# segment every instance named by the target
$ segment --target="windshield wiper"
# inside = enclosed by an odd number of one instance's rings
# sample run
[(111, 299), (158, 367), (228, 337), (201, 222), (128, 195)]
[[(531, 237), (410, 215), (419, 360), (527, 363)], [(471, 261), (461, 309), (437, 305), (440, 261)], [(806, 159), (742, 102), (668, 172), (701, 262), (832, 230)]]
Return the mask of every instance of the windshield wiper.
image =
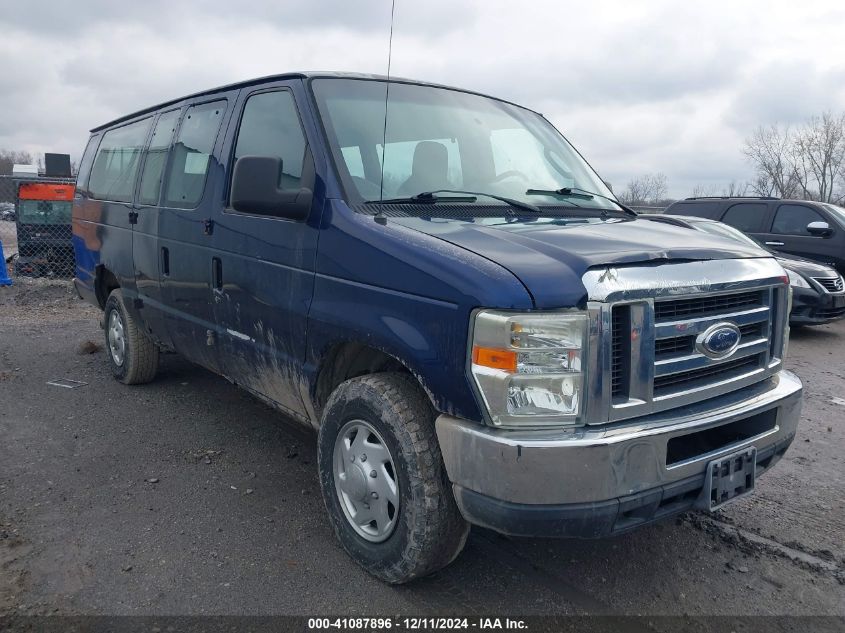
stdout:
[(595, 197), (601, 198), (610, 201), (616, 205), (627, 214), (633, 217), (638, 217), (635, 211), (613, 198), (594, 192), (575, 187), (565, 187), (558, 189), (551, 190), (543, 189), (528, 189), (525, 195), (541, 195), (565, 197), (573, 197), (587, 199), (591, 199)]
[(449, 202), (465, 202), (472, 203), (477, 201), (477, 197), (473, 195), (449, 196), (435, 196), (433, 192), (423, 192), (412, 196), (402, 197), (387, 198), (379, 200), (375, 199), (366, 201), (365, 204), (407, 204), (426, 203)]
[[(514, 207), (536, 214), (541, 212), (535, 205), (507, 197), (489, 193), (458, 190), (441, 189), (441, 190), (428, 191), (404, 198), (392, 198), (381, 200), (368, 200), (367, 203), (374, 204), (401, 204), (451, 202), (476, 202), (478, 196), (483, 196), (497, 200)], [(442, 196), (436, 195), (441, 193), (458, 195)]]

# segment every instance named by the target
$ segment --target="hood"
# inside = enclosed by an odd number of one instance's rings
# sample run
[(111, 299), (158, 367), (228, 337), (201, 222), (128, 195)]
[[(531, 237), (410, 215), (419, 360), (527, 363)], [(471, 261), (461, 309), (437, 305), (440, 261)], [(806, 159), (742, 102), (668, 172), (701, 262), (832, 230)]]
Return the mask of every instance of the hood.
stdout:
[(644, 220), (611, 218), (607, 220), (548, 217), (525, 221), (508, 222), (500, 218), (451, 219), (408, 217), (391, 217), (390, 221), (442, 239), (500, 264), (520, 279), (532, 296), (538, 309), (583, 305), (586, 300), (586, 292), (580, 278), (590, 268), (598, 266), (741, 258), (756, 258), (770, 256), (764, 250), (735, 241), (682, 227)]
[(830, 266), (815, 262), (811, 260), (795, 256), (788, 256), (778, 255), (775, 258), (783, 267), (808, 277), (838, 277), (838, 272)]

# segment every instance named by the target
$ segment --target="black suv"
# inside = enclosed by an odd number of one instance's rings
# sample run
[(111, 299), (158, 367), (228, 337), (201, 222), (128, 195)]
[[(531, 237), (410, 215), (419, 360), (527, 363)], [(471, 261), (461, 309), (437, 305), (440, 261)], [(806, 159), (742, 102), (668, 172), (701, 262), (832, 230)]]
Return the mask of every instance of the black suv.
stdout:
[(701, 217), (720, 221), (730, 225), (755, 238), (774, 250), (804, 257), (833, 266), (841, 273), (845, 274), (845, 209), (831, 204), (799, 200), (785, 200), (767, 197), (697, 197), (675, 202), (664, 211), (668, 214)]

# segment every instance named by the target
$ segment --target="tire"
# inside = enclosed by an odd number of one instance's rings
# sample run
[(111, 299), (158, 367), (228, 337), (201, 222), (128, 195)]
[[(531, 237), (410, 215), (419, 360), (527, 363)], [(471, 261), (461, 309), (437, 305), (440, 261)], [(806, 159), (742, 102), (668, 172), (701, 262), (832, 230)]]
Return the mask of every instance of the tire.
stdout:
[[(106, 350), (113, 375), (121, 382), (128, 385), (148, 383), (153, 380), (157, 372), (159, 360), (159, 349), (146, 335), (136, 321), (126, 309), (121, 289), (115, 289), (110, 294), (106, 302), (104, 312), (104, 327)], [(116, 334), (118, 327), (121, 335)]]
[[(434, 427), (434, 412), (426, 396), (411, 377), (397, 373), (381, 373), (350, 379), (337, 387), (326, 404), (319, 436), (318, 461), (322, 494), (336, 535), (349, 555), (368, 572), (387, 583), (398, 584), (428, 575), (450, 564), (463, 549), (470, 527), (458, 511), (445, 470)], [(348, 516), (349, 503), (340, 492), (366, 457), (360, 452), (349, 458), (349, 470), (342, 481), (337, 473), (337, 460), (345, 464), (348, 460), (337, 438), (346, 438), (349, 429), (362, 421), (376, 433), (368, 437), (375, 445), (382, 443), (389, 453), (391, 468), (384, 467), (383, 472), (393, 473), (399, 503), (392, 520), (392, 529), (389, 534), (363, 534)], [(378, 485), (376, 469), (365, 472), (362, 480), (373, 486)], [(379, 452), (367, 465), (368, 470), (383, 453)], [(375, 521), (374, 526), (364, 528), (376, 532), (381, 523)], [(354, 453), (354, 445), (347, 448)]]

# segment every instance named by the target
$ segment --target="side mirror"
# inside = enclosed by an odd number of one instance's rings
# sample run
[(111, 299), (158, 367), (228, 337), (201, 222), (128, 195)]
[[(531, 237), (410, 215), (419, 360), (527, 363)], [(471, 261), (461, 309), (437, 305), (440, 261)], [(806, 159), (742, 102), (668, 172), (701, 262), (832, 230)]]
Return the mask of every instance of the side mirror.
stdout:
[(832, 231), (828, 223), (823, 221), (815, 221), (808, 224), (806, 228), (807, 232), (811, 235), (821, 237), (826, 237), (832, 234)]
[[(283, 162), (280, 157), (258, 156), (243, 156), (237, 160), (233, 173), (231, 197), (231, 205), (238, 212), (285, 218), (295, 220), (304, 220), (310, 210), (313, 194), (310, 188), (304, 187), (297, 189), (280, 189), (278, 184), (282, 173)], [(303, 169), (303, 184), (305, 181), (305, 169)]]

